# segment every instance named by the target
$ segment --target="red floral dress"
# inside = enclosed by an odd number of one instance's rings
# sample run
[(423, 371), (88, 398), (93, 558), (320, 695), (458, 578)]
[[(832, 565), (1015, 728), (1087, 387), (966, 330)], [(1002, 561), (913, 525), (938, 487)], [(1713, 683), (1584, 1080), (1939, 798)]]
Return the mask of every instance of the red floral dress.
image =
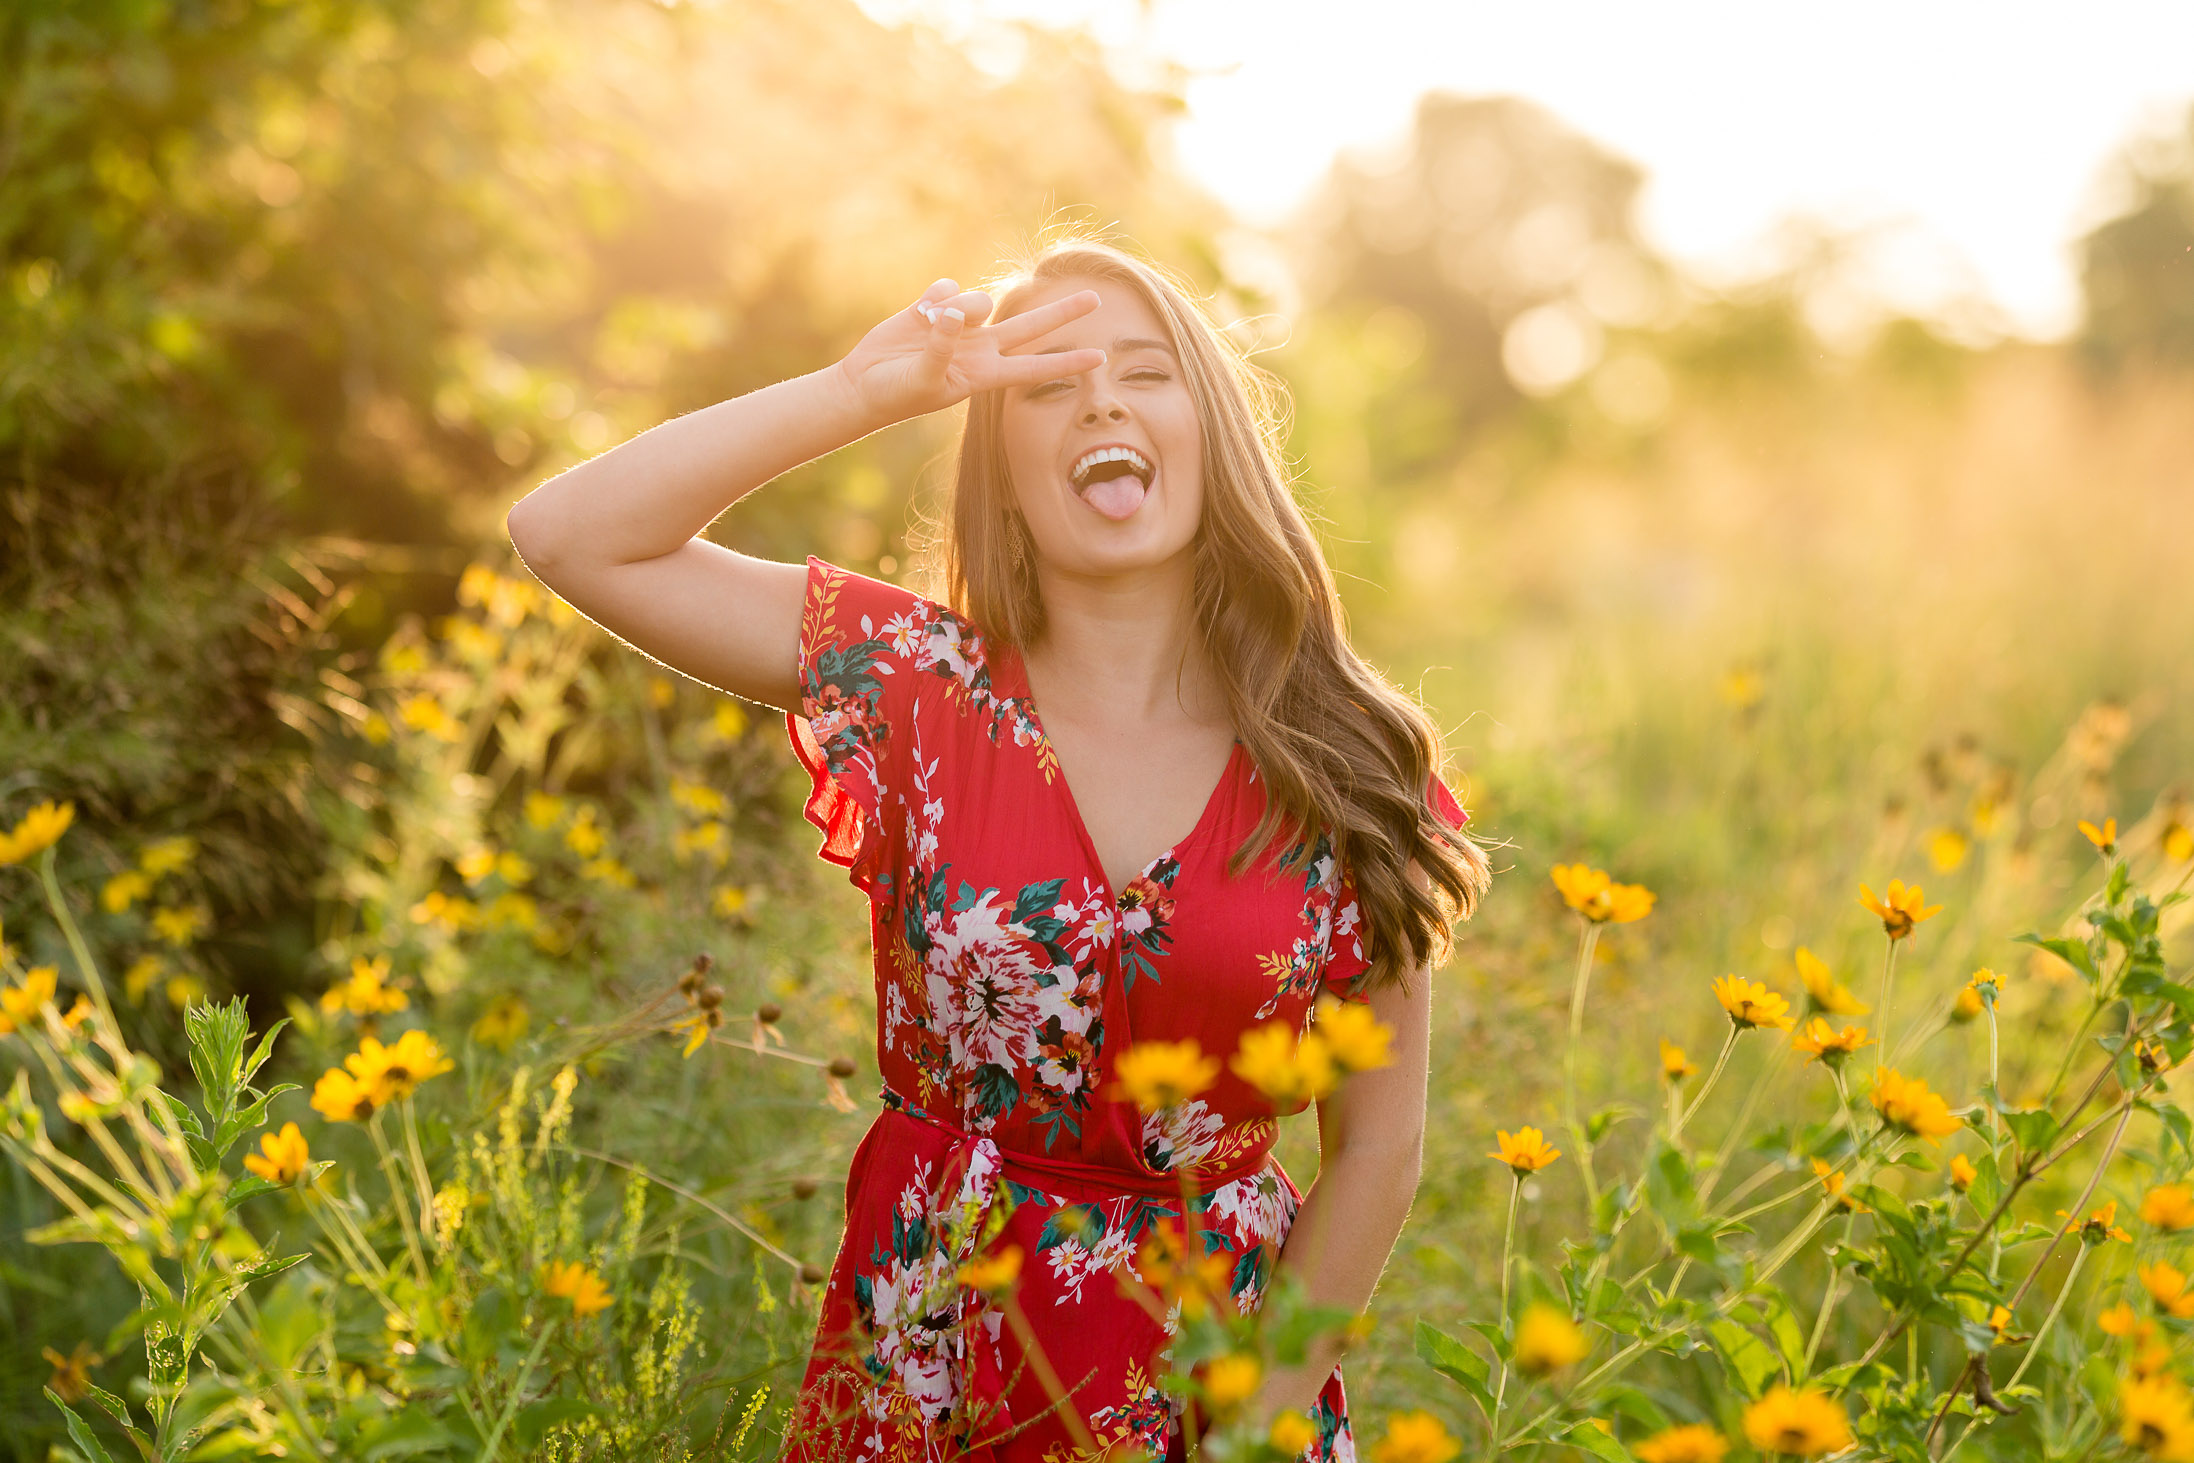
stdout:
[[(1119, 1288), (1151, 1226), (1182, 1217), (1181, 1168), (1192, 1171), (1206, 1244), (1230, 1257), (1232, 1298), (1243, 1310), (1258, 1305), (1300, 1197), (1272, 1153), (1276, 1115), (1267, 1099), (1232, 1073), (1162, 1122), (1111, 1096), (1113, 1060), (1137, 1038), (1195, 1039), (1207, 1053), (1231, 1054), (1245, 1029), (1273, 1019), (1304, 1028), (1319, 990), (1358, 1000), (1367, 964), (1352, 887), (1320, 838), (1307, 872), (1227, 874), (1225, 863), (1260, 815), (1263, 787), (1239, 743), (1194, 829), (1117, 891), (1110, 888), (1034, 708), (1018, 654), (935, 602), (811, 558), (799, 642), (800, 704), (787, 729), (814, 781), (806, 815), (826, 834), (820, 856), (843, 866), (870, 899), (884, 1108), (855, 1152), (846, 1189), (846, 1220), (785, 1457), (794, 1460), (1065, 1462), (1088, 1458), (1038, 1374), (1046, 1362), (1104, 1456), (1169, 1452), (1180, 1405), (1157, 1385), (1177, 1317), (1155, 1318)], [(978, 1247), (1019, 1246), (1026, 1258), (1013, 1298), (1044, 1354), (1031, 1359), (996, 1304), (958, 1286), (954, 1273)], [(1318, 1398), (1316, 1463), (1356, 1456), (1338, 1369)], [(1466, 817), (1436, 780), (1432, 797), (1457, 827)]]

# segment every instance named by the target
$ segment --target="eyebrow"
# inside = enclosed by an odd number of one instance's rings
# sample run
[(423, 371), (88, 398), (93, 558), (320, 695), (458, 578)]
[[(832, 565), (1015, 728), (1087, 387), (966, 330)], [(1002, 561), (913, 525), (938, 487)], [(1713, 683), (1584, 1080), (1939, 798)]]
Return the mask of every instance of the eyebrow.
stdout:
[[(1169, 343), (1160, 339), (1135, 337), (1121, 337), (1114, 340), (1110, 346), (1111, 353), (1124, 354), (1138, 350), (1156, 349), (1171, 355), (1175, 353)], [(1078, 348), (1061, 345), (1043, 348), (1039, 354), (1061, 353)]]

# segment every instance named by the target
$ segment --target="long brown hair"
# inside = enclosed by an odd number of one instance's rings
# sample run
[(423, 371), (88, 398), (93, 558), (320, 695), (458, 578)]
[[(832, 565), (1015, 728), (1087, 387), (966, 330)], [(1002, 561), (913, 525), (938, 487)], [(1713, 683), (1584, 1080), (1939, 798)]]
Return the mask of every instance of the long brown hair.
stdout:
[[(1078, 230), (1041, 243), (985, 287), (995, 300), (994, 320), (1017, 314), (1037, 286), (1069, 277), (1115, 281), (1138, 290), (1167, 328), (1202, 426), (1204, 505), (1194, 544), (1193, 602), (1207, 660), (1225, 696), (1232, 723), (1267, 788), (1266, 812), (1229, 864), (1236, 876), (1264, 853), (1291, 845), (1294, 864), (1308, 865), (1315, 843), (1297, 830), (1326, 830), (1335, 855), (1354, 876), (1376, 983), (1405, 982), (1409, 970), (1447, 957), (1454, 919), (1472, 914), (1489, 878), (1484, 851), (1431, 813), (1429, 780), (1442, 761), (1438, 732), (1423, 707), (1368, 666), (1350, 647), (1330, 571), (1290, 487), (1280, 449), (1287, 401), (1283, 385), (1255, 363), (1214, 323), (1184, 279), (1099, 237)], [(951, 607), (1000, 639), (1024, 648), (1042, 636), (1045, 612), (1008, 473), (1001, 429), (1001, 392), (971, 398), (958, 454), (952, 506), (939, 547)], [(1408, 876), (1412, 862), (1428, 877), (1424, 888)]]

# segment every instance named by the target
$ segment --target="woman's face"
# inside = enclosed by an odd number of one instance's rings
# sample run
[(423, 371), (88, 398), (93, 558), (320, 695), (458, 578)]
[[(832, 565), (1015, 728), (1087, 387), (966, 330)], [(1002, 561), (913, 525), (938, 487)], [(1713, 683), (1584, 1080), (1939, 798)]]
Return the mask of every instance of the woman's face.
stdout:
[(1108, 352), (1107, 362), (1088, 373), (1006, 389), (1002, 403), (1002, 436), (1010, 482), (1044, 568), (1071, 574), (1110, 575), (1157, 567), (1189, 551), (1200, 521), (1203, 494), (1201, 431), (1196, 409), (1163, 323), (1138, 290), (1122, 281), (1082, 277), (1046, 282), (1029, 295), (1025, 309), (1088, 289), (1099, 293), (1099, 307), (1028, 343), (1017, 355), (1094, 347)]

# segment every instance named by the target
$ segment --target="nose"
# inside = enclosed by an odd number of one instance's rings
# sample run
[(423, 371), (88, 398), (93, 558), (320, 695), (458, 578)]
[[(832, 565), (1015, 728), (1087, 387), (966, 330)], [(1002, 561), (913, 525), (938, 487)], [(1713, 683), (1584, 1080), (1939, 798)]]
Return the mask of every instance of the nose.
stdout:
[(1114, 386), (1101, 368), (1087, 373), (1084, 379), (1087, 383), (1081, 414), (1081, 424), (1088, 426), (1106, 420), (1117, 422), (1125, 421), (1128, 415), (1127, 410), (1116, 394)]

